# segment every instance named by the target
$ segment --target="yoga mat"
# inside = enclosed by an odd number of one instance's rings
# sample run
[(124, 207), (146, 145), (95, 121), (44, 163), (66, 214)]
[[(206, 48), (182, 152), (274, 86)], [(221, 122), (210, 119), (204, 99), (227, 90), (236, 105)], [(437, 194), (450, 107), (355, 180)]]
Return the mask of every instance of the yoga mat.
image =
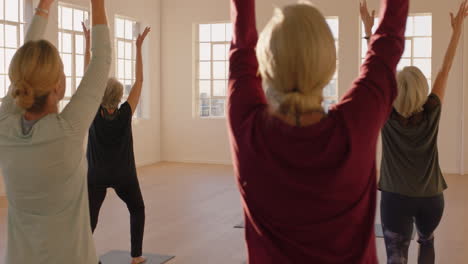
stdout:
[[(385, 237), (383, 236), (383, 232), (382, 225), (381, 224), (375, 224), (375, 232), (377, 237), (381, 238)], [(416, 230), (415, 232), (416, 226), (415, 228), (414, 226), (412, 235), (411, 239), (414, 240), (415, 238)]]
[[(100, 258), (100, 261), (104, 264), (127, 264), (131, 263), (131, 257), (129, 252), (121, 251), (114, 250), (107, 253)], [(148, 260), (143, 264), (162, 264), (174, 258), (174, 256), (161, 255), (157, 254), (143, 254), (143, 256)]]

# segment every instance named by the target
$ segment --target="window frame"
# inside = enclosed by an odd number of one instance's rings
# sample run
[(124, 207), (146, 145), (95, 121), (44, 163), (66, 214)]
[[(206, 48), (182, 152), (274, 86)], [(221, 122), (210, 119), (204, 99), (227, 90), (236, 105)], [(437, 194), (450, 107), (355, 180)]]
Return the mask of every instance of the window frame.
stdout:
[[(330, 82), (324, 89), (323, 102), (323, 107), (325, 111), (328, 111), (329, 107), (338, 103), (339, 101), (339, 64), (340, 66), (339, 59), (339, 54), (340, 32), (340, 17), (338, 16), (326, 16), (326, 21), (333, 33), (333, 31), (330, 25), (329, 21), (332, 20), (336, 20), (337, 24), (336, 33), (338, 34), (333, 36), (335, 41), (336, 53), (336, 71), (333, 76), (333, 77)], [(334, 95), (328, 96), (325, 95), (325, 91), (328, 87), (334, 80), (335, 84), (335, 88)]]
[[(115, 14), (114, 17), (114, 37), (115, 59), (115, 77), (124, 87), (124, 92), (122, 97), (121, 104), (128, 100), (128, 97), (132, 88), (135, 83), (136, 79), (136, 45), (137, 35), (140, 34), (141, 24), (137, 19), (123, 15)], [(142, 91), (141, 95), (140, 100), (136, 109), (133, 116), (134, 119), (142, 119), (144, 118), (142, 105), (144, 93), (143, 91), (144, 87), (142, 87)], [(132, 38), (131, 40), (125, 37), (125, 23), (129, 20), (132, 24)], [(123, 31), (124, 37), (119, 37), (117, 33), (117, 20), (124, 20), (124, 26)], [(123, 59), (124, 67), (123, 78), (120, 78), (119, 73), (119, 61)], [(126, 78), (126, 62), (130, 60), (131, 69), (130, 78)], [(131, 54), (130, 59), (126, 59), (126, 51), (125, 44), (131, 44)], [(122, 58), (119, 57), (119, 43), (121, 42), (125, 43), (123, 49), (124, 53)], [(130, 86), (127, 95), (126, 93), (127, 85)]]
[[(77, 60), (77, 56), (83, 56), (83, 67), (82, 72), (84, 76), (84, 72), (85, 74), (84, 67), (86, 52), (86, 45), (84, 33), (82, 30), (76, 30), (74, 27), (74, 14), (75, 10), (82, 11), (84, 15), (83, 16), (83, 22), (89, 26), (90, 12), (88, 7), (81, 6), (60, 1), (58, 4), (58, 18), (57, 33), (58, 47), (59, 53), (63, 62), (63, 55), (71, 55), (71, 76), (66, 76), (66, 79), (71, 78), (70, 82), (66, 81), (67, 90), (71, 91), (69, 96), (66, 91), (64, 98), (60, 102), (60, 109), (62, 110), (70, 101), (77, 89), (83, 77), (83, 76), (77, 76), (77, 69), (76, 65)], [(72, 9), (72, 29), (66, 29), (61, 27), (63, 24), (62, 20), (63, 16), (61, 12), (62, 12), (62, 8), (67, 8)], [(63, 52), (63, 34), (71, 34), (71, 52)], [(76, 46), (77, 36), (81, 36), (83, 39), (83, 54), (78, 54), (76, 51)]]
[[(408, 19), (413, 19), (412, 30), (412, 34), (408, 35), (408, 22), (405, 34), (405, 41), (411, 41), (410, 57), (403, 57), (405, 54), (402, 57), (397, 67), (397, 71), (402, 70), (401, 60), (410, 60), (409, 66), (416, 66), (424, 72), (419, 66), (414, 63), (414, 61), (419, 59), (424, 60), (430, 60), (430, 75), (424, 73), (429, 85), (429, 90), (431, 92), (434, 78), (433, 65), (433, 44), (434, 26), (433, 28), (434, 20), (434, 13), (410, 13)], [(414, 39), (423, 39), (425, 38), (431, 38), (431, 53), (430, 57), (418, 57), (414, 56), (415, 50)], [(431, 17), (431, 22), (430, 35), (418, 35), (414, 33), (415, 27), (414, 19), (417, 17)], [(367, 45), (366, 41), (367, 40), (363, 39), (365, 33), (364, 28), (362, 21), (361, 22), (361, 32), (360, 49), (361, 57), (360, 55), (361, 66), (364, 61), (367, 54), (367, 48), (363, 47), (363, 45)], [(372, 30), (373, 33), (378, 28), (379, 18), (375, 18), (374, 28)], [(405, 49), (404, 53), (407, 52), (407, 45), (405, 45)], [(366, 50), (365, 53), (362, 51)]]
[[(209, 120), (217, 120), (226, 119), (226, 109), (228, 88), (229, 60), (229, 53), (231, 42), (233, 27), (232, 23), (229, 21), (213, 21), (211, 22), (194, 24), (194, 52), (195, 56), (194, 63), (194, 85), (193, 100), (194, 104), (193, 111), (193, 115), (196, 119)], [(225, 39), (224, 41), (218, 40), (200, 41), (200, 25), (210, 25), (211, 28), (213, 25), (220, 25), (224, 23)], [(213, 65), (216, 62), (224, 62), (225, 66), (225, 79), (214, 78)], [(212, 115), (212, 100), (224, 100), (223, 115), (217, 116)], [(214, 52), (213, 45), (225, 45), (225, 60), (215, 60), (213, 55)], [(225, 96), (214, 95), (214, 81), (225, 81)], [(200, 95), (200, 82), (204, 81), (210, 82), (210, 95), (206, 98), (202, 98)], [(210, 78), (200, 78), (200, 62), (210, 63)], [(204, 60), (201, 59), (200, 50), (200, 44), (210, 44), (210, 59)], [(204, 99), (209, 100), (209, 104), (208, 108), (209, 114), (208, 116), (202, 116), (202, 105), (200, 101)], [(226, 27), (231, 26), (230, 35), (228, 32)], [(212, 36), (211, 29), (210, 30), (210, 39)], [(229, 34), (231, 38), (227, 38)]]
[[(30, 10), (28, 8), (31, 3), (29, 0), (15, 0), (18, 4), (18, 12), (17, 21), (7, 20), (6, 16), (7, 10), (7, 1), (14, 1), (12, 0), (4, 0), (3, 3), (2, 10), (3, 12), (0, 16), (0, 27), (3, 27), (3, 30), (0, 30), (1, 38), (3, 43), (0, 46), (0, 50), (4, 51), (3, 52), (1, 61), (3, 61), (3, 66), (4, 72), (0, 72), (0, 82), (3, 82), (3, 91), (4, 92), (0, 91), (0, 104), (2, 103), (3, 97), (7, 95), (9, 89), (11, 84), (8, 73), (11, 60), (16, 52), (24, 43), (24, 39), (26, 32), (26, 27), (28, 23), (28, 19), (32, 18), (32, 13), (28, 14)], [(8, 47), (6, 41), (6, 26), (16, 27), (16, 47)], [(10, 59), (7, 54), (7, 50), (13, 51), (10, 55)], [(0, 83), (0, 90), (2, 85)]]

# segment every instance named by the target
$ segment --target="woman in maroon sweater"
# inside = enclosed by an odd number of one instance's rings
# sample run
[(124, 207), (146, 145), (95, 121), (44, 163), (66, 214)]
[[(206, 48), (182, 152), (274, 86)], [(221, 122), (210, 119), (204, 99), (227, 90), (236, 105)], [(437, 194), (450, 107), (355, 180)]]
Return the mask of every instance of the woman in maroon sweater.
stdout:
[(408, 0), (382, 0), (381, 23), (372, 39), (366, 61), (361, 68), (361, 75), (340, 102), (325, 114), (321, 107), (322, 91), (334, 73), (336, 53), (332, 36), (323, 16), (315, 7), (307, 4), (292, 5), (277, 11), (265, 30), (258, 45), (254, 0), (231, 0), (234, 32), (230, 56), (230, 73), (228, 115), (235, 170), (244, 206), (246, 225), (246, 237), (250, 264), (329, 263), (377, 263), (375, 240), (373, 231), (376, 202), (376, 146), (378, 135), (390, 112), (396, 95), (396, 68), (404, 49), (404, 35), (408, 11)]

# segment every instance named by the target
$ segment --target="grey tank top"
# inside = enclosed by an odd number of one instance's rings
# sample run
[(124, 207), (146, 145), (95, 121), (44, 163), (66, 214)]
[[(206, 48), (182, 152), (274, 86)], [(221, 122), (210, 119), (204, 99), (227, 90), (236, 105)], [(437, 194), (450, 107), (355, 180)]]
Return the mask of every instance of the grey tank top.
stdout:
[(382, 143), (383, 149), (381, 165), (381, 174), (379, 184), (379, 190), (400, 194), (411, 197), (431, 197), (442, 193), (447, 187), (439, 165), (439, 158), (437, 142), (441, 112), (441, 103), (439, 98), (435, 94), (430, 94), (423, 108), (423, 111), (408, 118), (404, 118), (394, 110), (382, 130)]

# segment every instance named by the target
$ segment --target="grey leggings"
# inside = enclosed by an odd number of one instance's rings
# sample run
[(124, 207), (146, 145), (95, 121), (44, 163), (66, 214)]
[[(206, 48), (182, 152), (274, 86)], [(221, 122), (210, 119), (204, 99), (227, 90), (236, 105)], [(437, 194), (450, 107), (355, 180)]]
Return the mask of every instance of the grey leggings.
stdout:
[(415, 198), (387, 192), (382, 192), (381, 207), (381, 217), (387, 254), (387, 264), (404, 264), (408, 263), (408, 251), (413, 230), (413, 225), (415, 224), (418, 232), (419, 238), (418, 264), (431, 264), (435, 263), (434, 235), (433, 234), (440, 222), (444, 211), (444, 198), (443, 194), (433, 197)]

